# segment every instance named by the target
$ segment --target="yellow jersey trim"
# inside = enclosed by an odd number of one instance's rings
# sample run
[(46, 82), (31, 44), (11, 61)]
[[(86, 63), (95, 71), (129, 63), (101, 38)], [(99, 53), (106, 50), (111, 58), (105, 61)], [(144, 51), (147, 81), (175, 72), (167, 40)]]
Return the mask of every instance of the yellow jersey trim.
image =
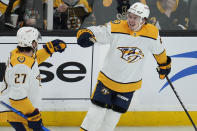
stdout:
[(158, 54), (153, 54), (153, 55), (156, 60), (158, 64), (163, 64), (167, 62), (167, 58), (166, 51), (165, 49), (162, 53)]
[(14, 100), (10, 98), (10, 100), (9, 98), (12, 107), (22, 112), (24, 115), (29, 114), (33, 112), (34, 112), (35, 109), (30, 100), (26, 97), (26, 98), (18, 100)]
[(18, 64), (24, 64), (30, 68), (32, 68), (35, 62), (34, 58), (29, 56), (24, 55), (24, 54), (19, 52), (18, 49), (16, 49), (12, 51), (11, 54), (10, 63), (13, 67)]
[(141, 88), (142, 82), (142, 80), (136, 81), (137, 82), (124, 83), (120, 83), (113, 80), (106, 76), (103, 72), (99, 72), (98, 80), (102, 82), (106, 87), (114, 91), (121, 92), (131, 92)]
[(36, 58), (39, 66), (39, 64), (40, 64), (50, 57), (50, 55), (44, 48), (39, 50), (36, 52)]
[(7, 121), (16, 122), (20, 122), (27, 123), (27, 119), (26, 121), (25, 119), (14, 112), (10, 111), (3, 111), (5, 112), (0, 112), (0, 123), (3, 122), (9, 122)]
[(156, 39), (158, 38), (159, 30), (153, 25), (148, 23), (143, 25), (141, 29), (142, 30), (137, 31), (137, 32), (130, 30), (130, 29), (127, 23), (127, 20), (115, 20), (117, 21), (112, 21), (111, 24), (111, 33), (115, 33), (126, 34), (130, 35), (134, 37), (136, 37), (140, 36), (149, 38)]

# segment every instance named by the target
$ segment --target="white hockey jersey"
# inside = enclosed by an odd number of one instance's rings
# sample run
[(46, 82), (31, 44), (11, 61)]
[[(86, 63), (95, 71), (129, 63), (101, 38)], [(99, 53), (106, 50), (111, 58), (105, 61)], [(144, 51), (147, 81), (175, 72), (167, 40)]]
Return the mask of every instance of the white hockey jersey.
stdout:
[[(10, 59), (8, 61), (6, 70), (5, 74), (4, 83), (3, 87), (0, 88), (1, 89), (0, 100), (1, 100), (19, 110), (23, 113), (25, 114), (32, 113), (36, 107), (37, 109), (39, 104), (41, 100), (40, 94), (39, 94), (41, 87), (41, 83), (40, 72), (38, 67), (38, 63), (39, 64), (46, 60), (50, 55), (43, 49), (37, 51), (36, 56), (31, 57), (19, 52), (18, 53), (18, 49), (14, 49), (11, 53)], [(8, 114), (5, 114), (8, 109), (0, 104), (0, 116), (2, 116), (0, 120), (1, 121), (5, 121), (6, 119), (10, 121), (21, 121), (21, 118), (18, 117), (13, 114), (9, 114), (9, 112), (6, 113)]]
[(106, 25), (102, 26), (96, 26), (88, 27), (92, 32), (95, 36), (97, 43), (104, 44), (110, 44), (110, 47), (104, 61), (104, 64), (99, 74), (98, 78), (104, 85), (113, 90), (119, 92), (130, 92), (136, 90), (140, 88), (142, 83), (142, 71), (144, 64), (144, 62), (147, 57), (148, 52), (152, 52), (156, 59), (159, 64), (167, 62), (167, 57), (164, 48), (161, 43), (158, 29), (153, 25), (149, 24), (143, 25), (141, 30), (137, 32), (131, 31), (128, 25), (126, 20), (117, 20), (106, 24)]

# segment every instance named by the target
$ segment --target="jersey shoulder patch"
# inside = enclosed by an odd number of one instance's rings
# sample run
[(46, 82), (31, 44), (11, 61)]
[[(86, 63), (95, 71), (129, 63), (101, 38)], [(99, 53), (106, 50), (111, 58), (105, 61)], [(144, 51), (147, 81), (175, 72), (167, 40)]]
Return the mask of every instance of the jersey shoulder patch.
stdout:
[(143, 26), (143, 28), (140, 33), (140, 36), (149, 37), (147, 38), (157, 39), (159, 35), (159, 31), (156, 26), (155, 26), (151, 24), (147, 24)]
[(111, 32), (114, 33), (122, 33), (129, 34), (130, 30), (128, 27), (127, 21), (125, 20), (115, 20), (110, 22), (111, 26)]
[(33, 67), (31, 66), (33, 66), (35, 62), (34, 58), (29, 57), (21, 53), (13, 52), (11, 54), (10, 63), (12, 67), (13, 65), (13, 67), (18, 64), (23, 64), (31, 68)]
[(116, 24), (120, 24), (121, 22), (121, 20), (117, 20), (119, 19), (112, 21), (111, 22), (111, 23)]
[(17, 59), (20, 63), (24, 63), (25, 61), (25, 57), (24, 56), (21, 56), (17, 57)]

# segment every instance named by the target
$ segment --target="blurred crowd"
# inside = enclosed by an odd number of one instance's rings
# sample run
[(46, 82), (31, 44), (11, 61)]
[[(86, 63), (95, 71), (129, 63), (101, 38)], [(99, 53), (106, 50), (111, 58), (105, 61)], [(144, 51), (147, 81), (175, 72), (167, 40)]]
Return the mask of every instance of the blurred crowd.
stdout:
[[(19, 28), (23, 26), (32, 26), (43, 30), (47, 30), (47, 24), (52, 24), (53, 30), (76, 30), (85, 27), (95, 25), (101, 25), (106, 23), (112, 20), (121, 19), (127, 19), (127, 9), (135, 2), (141, 2), (146, 4), (150, 7), (151, 13), (150, 11), (149, 22), (157, 26), (161, 30), (197, 30), (197, 17), (194, 15), (197, 10), (197, 0), (53, 0), (53, 4), (52, 11), (48, 10), (48, 0), (0, 0), (0, 31), (11, 31)], [(53, 16), (53, 21), (47, 21), (47, 16)]]

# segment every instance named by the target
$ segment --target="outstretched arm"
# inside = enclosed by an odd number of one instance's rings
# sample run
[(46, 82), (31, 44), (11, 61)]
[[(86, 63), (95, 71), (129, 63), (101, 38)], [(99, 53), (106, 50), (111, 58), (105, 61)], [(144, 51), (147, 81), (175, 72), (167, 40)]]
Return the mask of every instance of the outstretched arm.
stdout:
[(40, 64), (46, 60), (48, 58), (50, 57), (48, 56), (52, 56), (53, 53), (58, 52), (62, 53), (65, 49), (67, 46), (65, 42), (61, 40), (57, 39), (49, 42), (47, 42), (44, 46), (43, 44), (43, 49), (37, 51), (36, 53), (38, 64)]
[(111, 24), (109, 23), (106, 24), (101, 26), (92, 26), (85, 29), (82, 29), (78, 30), (77, 35), (77, 43), (82, 47), (88, 47), (92, 46), (95, 42), (102, 44), (110, 44), (111, 36)]

